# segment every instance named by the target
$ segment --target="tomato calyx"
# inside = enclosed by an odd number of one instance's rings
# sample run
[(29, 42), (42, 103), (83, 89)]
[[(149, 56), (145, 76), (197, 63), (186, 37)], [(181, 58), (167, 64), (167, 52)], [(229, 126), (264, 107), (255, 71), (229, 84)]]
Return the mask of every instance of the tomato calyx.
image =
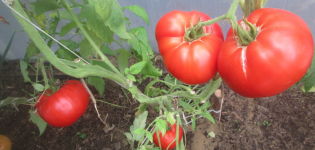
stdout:
[(207, 35), (207, 34), (204, 33), (203, 28), (204, 27), (200, 26), (198, 24), (186, 30), (184, 38), (185, 38), (185, 41), (190, 42), (191, 42), (200, 38)]
[(257, 27), (251, 23), (245, 18), (239, 23), (241, 24), (232, 25), (235, 32), (235, 34), (238, 40), (238, 42), (240, 45), (241, 46), (246, 46), (248, 45), (255, 40), (259, 32), (257, 31), (259, 31)]

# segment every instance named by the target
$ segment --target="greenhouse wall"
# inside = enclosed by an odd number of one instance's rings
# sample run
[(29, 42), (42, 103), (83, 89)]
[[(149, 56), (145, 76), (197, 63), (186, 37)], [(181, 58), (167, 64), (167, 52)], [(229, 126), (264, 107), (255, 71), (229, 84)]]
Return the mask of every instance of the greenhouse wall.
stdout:
[[(213, 17), (218, 16), (224, 14), (227, 10), (232, 0), (164, 0), (119, 0), (122, 6), (132, 5), (136, 4), (141, 6), (146, 9), (150, 18), (150, 24), (146, 25), (143, 21), (136, 16), (126, 12), (131, 19), (135, 26), (142, 25), (147, 28), (152, 46), (156, 51), (157, 49), (156, 42), (154, 36), (154, 32), (155, 26), (159, 18), (164, 14), (172, 10), (186, 10), (184, 11), (197, 10), (203, 12)], [(28, 37), (22, 30), (20, 26), (13, 16), (9, 9), (5, 7), (4, 3), (0, 3), (0, 16), (5, 17), (9, 24), (0, 23), (0, 54), (2, 54), (13, 32), (17, 31), (16, 35), (14, 38), (13, 44), (6, 58), (9, 59), (18, 59), (23, 58), (28, 41)], [(308, 24), (311, 29), (313, 34), (315, 33), (315, 18), (314, 14), (315, 6), (315, 0), (269, 0), (266, 7), (271, 7), (285, 9), (290, 11), (298, 15), (304, 19)], [(225, 33), (229, 27), (229, 23), (221, 23), (221, 26), (223, 29)], [(240, 17), (240, 10), (239, 15)]]

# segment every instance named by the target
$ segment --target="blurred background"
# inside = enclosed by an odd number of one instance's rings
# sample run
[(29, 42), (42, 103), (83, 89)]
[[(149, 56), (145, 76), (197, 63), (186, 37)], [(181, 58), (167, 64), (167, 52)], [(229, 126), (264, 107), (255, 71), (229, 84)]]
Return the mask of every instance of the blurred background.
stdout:
[[(118, 0), (122, 6), (132, 5), (136, 4), (141, 6), (147, 10), (150, 20), (150, 25), (146, 25), (143, 21), (136, 16), (130, 13), (126, 15), (131, 18), (131, 21), (135, 26), (142, 25), (148, 30), (150, 41), (154, 50), (157, 51), (157, 47), (154, 34), (155, 26), (160, 17), (164, 14), (175, 9), (180, 10), (188, 11), (193, 10), (197, 10), (205, 13), (212, 17), (218, 16), (224, 14), (228, 9), (232, 0), (167, 0)], [(12, 44), (11, 48), (6, 56), (6, 59), (18, 59), (23, 58), (27, 46), (28, 38), (8, 8), (2, 3), (0, 3), (0, 16), (2, 16), (10, 23), (8, 24), (0, 23), (0, 54), (2, 54), (13, 32), (17, 31)], [(267, 7), (279, 8), (288, 10), (298, 15), (304, 19), (307, 23), (311, 29), (313, 34), (315, 33), (315, 0), (269, 0), (266, 6)], [(221, 22), (220, 24), (225, 34), (229, 27), (229, 24), (225, 22), (223, 23)], [(238, 10), (238, 16), (241, 17), (241, 12)]]

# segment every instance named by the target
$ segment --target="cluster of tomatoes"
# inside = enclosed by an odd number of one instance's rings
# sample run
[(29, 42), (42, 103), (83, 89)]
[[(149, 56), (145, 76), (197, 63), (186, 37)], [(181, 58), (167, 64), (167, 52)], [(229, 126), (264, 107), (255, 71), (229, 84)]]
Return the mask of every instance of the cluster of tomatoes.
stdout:
[[(159, 21), (156, 27), (156, 37), (160, 53), (162, 56), (166, 67), (171, 74), (179, 80), (188, 84), (202, 84), (207, 82), (213, 78), (218, 72), (227, 85), (236, 92), (247, 97), (261, 97), (272, 96), (282, 92), (300, 80), (307, 71), (311, 63), (313, 55), (313, 39), (310, 30), (302, 19), (293, 13), (283, 10), (271, 8), (262, 8), (251, 13), (246, 20), (255, 26), (257, 30), (257, 35), (253, 41), (246, 45), (240, 44), (235, 30), (230, 29), (225, 40), (220, 27), (217, 23), (202, 27), (201, 36), (193, 40), (187, 40), (187, 31), (199, 22), (212, 19), (205, 14), (197, 11), (183, 12), (185, 11), (173, 11), (163, 16)], [(55, 94), (48, 90), (40, 97), (36, 107), (39, 114), (46, 122), (55, 127), (64, 127), (72, 124), (86, 111), (89, 101), (89, 95), (85, 88), (80, 81), (72, 80), (68, 80)], [(183, 130), (179, 125), (178, 133), (176, 130), (176, 124), (173, 124), (168, 131), (164, 134), (156, 132), (153, 137), (154, 143), (163, 149), (173, 149), (176, 145), (176, 132), (178, 134), (178, 141), (182, 140)]]
[(246, 19), (250, 23), (255, 26), (257, 30), (257, 34), (253, 41), (246, 45), (241, 45), (236, 31), (231, 28), (228, 33), (226, 39), (224, 40), (221, 29), (218, 24), (214, 24), (203, 27), (203, 36), (192, 41), (186, 40), (186, 32), (200, 21), (205, 21), (210, 20), (210, 17), (203, 13), (195, 11), (186, 12), (182, 11), (173, 11), (163, 16), (159, 21), (156, 27), (156, 37), (160, 53), (162, 55), (166, 67), (171, 74), (179, 80), (188, 84), (200, 84), (208, 82), (218, 72), (227, 85), (233, 90), (243, 96), (250, 97), (266, 97), (275, 95), (284, 91), (297, 82), (304, 76), (311, 64), (314, 50), (312, 34), (306, 23), (298, 16), (285, 10), (270, 8), (261, 8), (251, 13)]

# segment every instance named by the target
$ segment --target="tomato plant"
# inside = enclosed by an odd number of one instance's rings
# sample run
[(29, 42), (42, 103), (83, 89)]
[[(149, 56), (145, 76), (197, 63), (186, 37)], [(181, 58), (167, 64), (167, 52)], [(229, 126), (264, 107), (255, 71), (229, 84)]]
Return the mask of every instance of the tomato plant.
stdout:
[[(237, 33), (232, 29), (230, 30), (225, 41), (222, 45), (218, 60), (218, 70), (223, 80), (227, 83), (229, 87), (241, 95), (248, 97), (263, 97), (272, 96), (282, 92), (290, 87), (302, 78), (310, 67), (313, 55), (313, 40), (311, 32), (307, 25), (301, 18), (294, 14), (285, 10), (270, 8), (262, 8), (252, 12), (246, 19), (257, 29), (257, 34), (253, 41), (252, 41), (246, 45), (242, 45), (234, 33)], [(247, 23), (241, 22), (244, 26), (242, 27), (248, 27)]]
[(80, 81), (74, 80), (67, 80), (64, 84), (59, 90), (53, 93), (49, 90), (42, 95), (39, 99), (37, 105), (36, 103), (36, 108), (39, 115), (49, 124), (55, 127), (64, 127), (72, 125), (76, 121), (78, 120), (81, 115), (85, 112), (89, 103), (89, 95), (85, 88)]
[(188, 12), (175, 10), (168, 13), (163, 16), (157, 23), (155, 32), (156, 34), (156, 39), (158, 43), (159, 51), (163, 58), (165, 66), (172, 75), (181, 81), (188, 84), (199, 84), (204, 83), (208, 81), (214, 76), (217, 71), (217, 55), (221, 44), (223, 40), (221, 29), (218, 24), (214, 24), (207, 26), (202, 27), (196, 30), (188, 30), (192, 27), (201, 21), (206, 21), (212, 19), (205, 14), (201, 12), (196, 11), (192, 11)]
[[(163, 149), (164, 150), (171, 150), (175, 148), (176, 146), (176, 138), (178, 133), (178, 138), (177, 140), (179, 144), (181, 140), (183, 135), (183, 128), (180, 126), (176, 125), (178, 124), (172, 124), (174, 125), (169, 125), (169, 130), (167, 130), (165, 134), (161, 134), (163, 133), (160, 131), (155, 132), (153, 135), (153, 141), (155, 144), (157, 146)], [(178, 126), (178, 130), (177, 131), (177, 126)]]
[(0, 150), (11, 150), (12, 144), (11, 140), (6, 136), (4, 135), (0, 135)]

